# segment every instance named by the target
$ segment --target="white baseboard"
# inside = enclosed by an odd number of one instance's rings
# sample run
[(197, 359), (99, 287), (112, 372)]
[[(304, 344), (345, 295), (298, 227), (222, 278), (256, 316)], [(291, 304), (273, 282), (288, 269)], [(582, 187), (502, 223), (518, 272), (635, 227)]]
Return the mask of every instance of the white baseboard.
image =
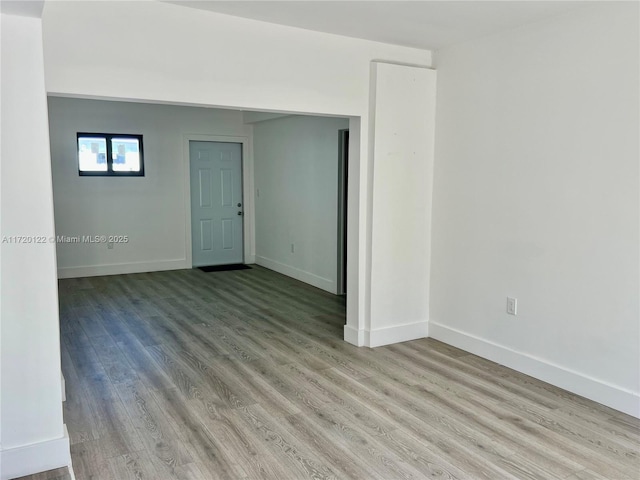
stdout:
[(344, 325), (344, 341), (345, 341), (351, 344), (359, 347), (364, 346), (365, 332), (364, 330), (360, 330), (348, 325)]
[(185, 259), (171, 260), (152, 262), (126, 263), (118, 264), (99, 265), (72, 267), (64, 267), (58, 268), (58, 278), (62, 279), (67, 278), (74, 278), (98, 276), (138, 273), (183, 269), (189, 269), (192, 265), (188, 265)]
[(441, 324), (431, 321), (429, 327), (430, 337), (513, 369), (602, 404), (640, 419), (640, 394), (582, 374), (544, 360), (509, 348)]
[(64, 426), (63, 437), (20, 447), (0, 451), (2, 470), (0, 473), (0, 480), (7, 480), (46, 471), (69, 466), (71, 465), (70, 448), (70, 443), (66, 426)]
[(425, 320), (408, 324), (376, 329), (365, 333), (365, 345), (371, 347), (375, 347), (402, 342), (423, 338), (429, 336), (429, 322)]
[(331, 293), (336, 294), (336, 283), (331, 280), (296, 268), (271, 259), (256, 255), (255, 260), (256, 264), (296, 279)]

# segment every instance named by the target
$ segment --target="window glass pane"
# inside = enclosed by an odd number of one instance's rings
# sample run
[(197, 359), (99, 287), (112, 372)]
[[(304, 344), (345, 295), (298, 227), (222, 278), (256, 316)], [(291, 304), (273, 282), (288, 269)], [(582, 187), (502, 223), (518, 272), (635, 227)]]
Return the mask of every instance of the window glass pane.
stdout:
[(140, 155), (139, 140), (135, 138), (118, 138), (114, 137), (112, 140), (112, 165), (113, 171), (123, 171), (136, 172), (140, 171)]
[(78, 137), (78, 145), (79, 167), (80, 171), (107, 171), (106, 150), (106, 139), (97, 137)]

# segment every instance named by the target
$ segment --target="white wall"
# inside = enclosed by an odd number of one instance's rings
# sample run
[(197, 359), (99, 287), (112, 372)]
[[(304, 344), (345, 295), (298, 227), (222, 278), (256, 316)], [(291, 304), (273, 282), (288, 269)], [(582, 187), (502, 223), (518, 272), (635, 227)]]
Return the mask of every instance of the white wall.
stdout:
[(0, 399), (0, 433), (2, 441), (0, 478), (4, 480), (69, 464), (69, 443), (63, 426), (55, 247), (47, 240), (54, 233), (46, 98), (44, 80), (41, 23), (40, 19), (1, 14), (1, 170), (1, 237), (22, 236), (37, 243), (1, 243), (2, 262), (0, 276), (2, 299), (0, 314), (1, 371)]
[(365, 323), (365, 312), (369, 296), (370, 201), (368, 189), (370, 185), (368, 127), (369, 105), (369, 64), (374, 59), (429, 65), (432, 53), (427, 51), (308, 31), (187, 8), (159, 2), (124, 2), (46, 2), (43, 16), (46, 82), (49, 93), (172, 102), (286, 112), (330, 114), (354, 117), (352, 125), (361, 127), (360, 133), (351, 128), (351, 135), (359, 137), (359, 150), (350, 154), (350, 206), (359, 209), (348, 214), (350, 238), (357, 239), (357, 254), (348, 256), (348, 323), (357, 329)]
[[(634, 415), (639, 415), (640, 316), (639, 309), (639, 73), (638, 3), (612, 4), (590, 7), (437, 53), (438, 81), (430, 335)], [(506, 315), (506, 296), (518, 297), (518, 316)]]
[[(112, 250), (102, 243), (88, 244), (59, 243), (57, 247), (59, 277), (68, 277), (181, 268), (191, 268), (187, 237), (188, 196), (185, 190), (189, 181), (187, 162), (183, 152), (186, 134), (251, 137), (251, 127), (243, 124), (241, 111), (51, 97), (49, 105), (56, 233), (60, 235), (128, 235), (129, 243), (115, 244)], [(143, 134), (145, 177), (80, 177), (77, 168), (76, 134), (80, 132), (130, 133)], [(246, 234), (248, 242), (252, 243), (251, 216)]]
[(429, 51), (396, 46), (293, 28), (157, 2), (124, 1), (120, 2), (47, 2), (44, 9), (45, 59), (48, 92), (237, 107), (244, 109), (355, 115), (367, 113), (369, 64), (373, 58), (427, 64), (432, 60)]
[(365, 344), (375, 346), (426, 337), (428, 332), (429, 306), (428, 294), (429, 288), (431, 217), (434, 147), (436, 84), (436, 71), (427, 69), (374, 62), (373, 68), (375, 90), (371, 98), (374, 103), (374, 119), (372, 123), (373, 157), (373, 197), (371, 291), (370, 329)]
[(263, 121), (254, 125), (254, 163), (256, 199), (256, 263), (296, 278), (333, 293), (337, 293), (338, 158), (339, 154), (339, 130), (349, 128), (348, 119), (304, 116), (290, 116), (280, 119)]

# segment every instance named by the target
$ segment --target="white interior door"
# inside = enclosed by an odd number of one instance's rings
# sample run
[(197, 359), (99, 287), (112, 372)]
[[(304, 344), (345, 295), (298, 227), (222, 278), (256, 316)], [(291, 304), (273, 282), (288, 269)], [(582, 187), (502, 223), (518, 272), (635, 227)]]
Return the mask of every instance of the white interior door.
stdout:
[(242, 144), (236, 143), (190, 141), (191, 206), (192, 254), (192, 266), (204, 266), (243, 263), (242, 148)]

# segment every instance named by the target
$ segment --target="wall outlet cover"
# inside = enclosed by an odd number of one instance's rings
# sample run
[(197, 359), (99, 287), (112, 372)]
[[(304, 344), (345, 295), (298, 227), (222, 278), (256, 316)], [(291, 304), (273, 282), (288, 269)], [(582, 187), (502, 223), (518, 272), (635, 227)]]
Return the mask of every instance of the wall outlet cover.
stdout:
[(507, 313), (511, 315), (517, 315), (517, 298), (507, 297)]

